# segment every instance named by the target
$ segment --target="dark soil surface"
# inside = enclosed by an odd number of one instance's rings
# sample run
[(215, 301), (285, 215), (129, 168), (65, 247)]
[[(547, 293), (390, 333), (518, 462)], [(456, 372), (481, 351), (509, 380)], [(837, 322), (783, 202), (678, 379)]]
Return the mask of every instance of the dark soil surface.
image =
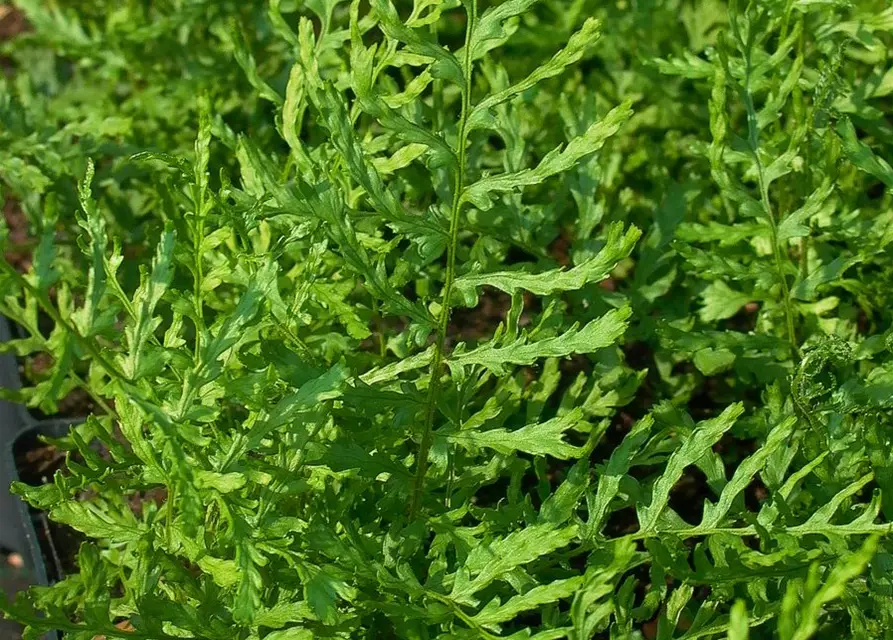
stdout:
[(19, 10), (12, 6), (4, 3), (0, 7), (0, 40), (7, 40), (27, 30), (29, 26), (24, 16)]
[(28, 271), (31, 263), (31, 253), (27, 247), (29, 235), (27, 221), (17, 202), (12, 199), (8, 199), (4, 202), (2, 211), (5, 222), (9, 230), (9, 247), (4, 255), (8, 262), (22, 272)]
[(467, 341), (474, 342), (490, 336), (498, 325), (504, 320), (511, 306), (511, 296), (500, 291), (485, 288), (480, 297), (480, 302), (476, 308), (471, 309), (459, 307), (453, 310), (449, 329), (447, 334), (449, 343)]
[[(10, 39), (23, 32), (28, 31), (30, 27), (25, 18), (24, 14), (17, 9), (10, 5), (4, 3), (0, 5), (0, 43)], [(10, 59), (0, 54), (0, 70), (7, 75), (11, 75), (14, 70), (14, 65)]]

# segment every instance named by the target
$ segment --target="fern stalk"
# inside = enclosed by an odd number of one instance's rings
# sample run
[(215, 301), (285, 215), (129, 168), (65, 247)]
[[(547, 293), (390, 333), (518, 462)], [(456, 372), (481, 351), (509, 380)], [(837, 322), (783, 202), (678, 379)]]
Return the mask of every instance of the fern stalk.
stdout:
[[(759, 155), (759, 130), (758, 119), (751, 90), (751, 83), (753, 67), (752, 57), (753, 41), (753, 34), (749, 33), (746, 43), (742, 38), (736, 20), (732, 20), (732, 29), (736, 38), (742, 46), (745, 60), (745, 70), (742, 96), (747, 116), (748, 132), (748, 144), (757, 169), (761, 204), (768, 223), (775, 267), (781, 287), (782, 301), (785, 313), (787, 336), (795, 352), (799, 352), (794, 326), (794, 319), (790, 291), (785, 274), (781, 249), (778, 237), (778, 221), (770, 201), (763, 163)], [(734, 10), (730, 15), (735, 16)]]
[(763, 166), (756, 153), (754, 153), (756, 160), (762, 205), (769, 224), (770, 235), (776, 271), (781, 285), (782, 301), (785, 311), (787, 335), (795, 353), (799, 350), (794, 327), (793, 310), (789, 286), (784, 272), (782, 252), (778, 238), (778, 227), (776, 218), (769, 199), (768, 188), (765, 182)]
[(466, 5), (467, 21), (465, 35), (463, 78), (464, 84), (457, 142), (458, 161), (451, 206), (449, 242), (447, 249), (447, 266), (438, 321), (435, 351), (430, 370), (430, 383), (425, 408), (425, 415), (415, 475), (413, 480), (410, 505), (410, 519), (415, 518), (419, 510), (424, 489), (428, 458), (433, 438), (433, 427), (444, 362), (445, 344), (451, 308), (450, 304), (455, 276), (460, 216), (462, 204), (462, 192), (465, 185), (467, 134), (467, 122), (471, 109), (471, 37), (477, 17), (477, 0), (471, 0)]

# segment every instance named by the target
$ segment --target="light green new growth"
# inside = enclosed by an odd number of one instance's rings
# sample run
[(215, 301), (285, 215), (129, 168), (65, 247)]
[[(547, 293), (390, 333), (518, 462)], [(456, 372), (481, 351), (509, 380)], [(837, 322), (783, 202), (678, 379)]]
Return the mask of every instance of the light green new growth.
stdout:
[[(378, 638), (449, 640), (713, 640), (885, 638), (893, 627), (893, 330), (893, 38), (893, 11), (886, 0), (658, 0), (643, 3), (578, 0), (272, 0), (268, 2), (15, 0), (4, 12), (0, 83), (0, 312), (13, 328), (0, 353), (23, 380), (20, 388), (0, 388), (0, 400), (76, 424), (31, 452), (24, 436), (14, 447), (22, 479), (11, 490), (51, 523), (50, 582), (0, 601), (0, 609), (35, 639), (57, 631), (74, 640), (280, 640)], [(7, 25), (31, 25), (7, 40)], [(0, 417), (21, 412), (3, 403)]]

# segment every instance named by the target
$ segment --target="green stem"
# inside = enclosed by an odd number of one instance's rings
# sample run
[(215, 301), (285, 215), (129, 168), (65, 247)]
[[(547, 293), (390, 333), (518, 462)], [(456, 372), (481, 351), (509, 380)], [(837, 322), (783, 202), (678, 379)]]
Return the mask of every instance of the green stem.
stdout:
[(434, 357), (430, 369), (431, 373), (422, 434), (420, 442), (415, 476), (413, 481), (410, 504), (410, 518), (413, 519), (418, 513), (421, 503), (427, 470), (427, 463), (433, 438), (433, 427), (443, 371), (445, 345), (449, 322), (451, 299), (455, 275), (460, 216), (462, 204), (462, 192), (465, 186), (467, 135), (467, 120), (471, 110), (471, 35), (476, 22), (477, 5), (476, 0), (472, 0), (469, 4), (465, 38), (464, 83), (457, 146), (458, 163), (454, 186), (450, 217), (449, 243), (447, 249), (447, 266), (444, 286), (442, 293)]
[(799, 352), (794, 326), (794, 316), (789, 287), (784, 269), (782, 253), (778, 238), (778, 223), (769, 198), (768, 187), (762, 162), (759, 153), (759, 147), (758, 143), (759, 133), (757, 118), (750, 86), (752, 67), (751, 53), (752, 47), (752, 33), (746, 43), (740, 39), (740, 34), (735, 34), (743, 46), (745, 58), (745, 73), (743, 91), (743, 96), (748, 123), (748, 140), (751, 152), (757, 168), (762, 207), (768, 223), (776, 271), (782, 290), (782, 301), (785, 311), (787, 336), (794, 349), (795, 353)]
[(498, 640), (503, 636), (498, 636), (490, 633), (479, 624), (471, 617), (466, 614), (459, 605), (450, 598), (434, 591), (427, 590), (426, 594), (430, 597), (446, 605), (452, 610), (453, 614), (471, 629), (478, 633), (480, 638), (487, 640)]
[(781, 248), (778, 239), (778, 225), (769, 199), (768, 188), (765, 181), (762, 163), (755, 151), (754, 155), (756, 159), (762, 206), (769, 222), (770, 238), (773, 251), (775, 266), (782, 291), (782, 300), (785, 311), (787, 334), (795, 352), (799, 352), (794, 326), (794, 320), (793, 309), (789, 287), (784, 269), (784, 265)]
[[(286, 486), (286, 482), (281, 480), (276, 480), (269, 486), (263, 487), (259, 508), (258, 521), (262, 521), (279, 497), (286, 495), (280, 492)], [(299, 450), (294, 463), (288, 470), (288, 478), (292, 479), (296, 477), (303, 467), (307, 453), (307, 448), (310, 444), (317, 436), (322, 429), (324, 421), (318, 420), (304, 443)], [(287, 468), (287, 461), (280, 460), (280, 467)]]
[(176, 497), (176, 484), (172, 484), (168, 490), (165, 518), (166, 519), (165, 526), (166, 530), (165, 531), (167, 545), (172, 546), (172, 533), (173, 513)]
[(204, 233), (204, 195), (198, 195), (195, 202), (196, 210), (196, 219), (193, 228), (193, 242), (195, 278), (194, 283), (194, 303), (197, 321), (194, 350), (195, 358), (198, 359), (201, 348), (201, 340), (204, 329), (203, 306), (201, 293), (203, 278), (202, 248)]
[(87, 382), (80, 375), (73, 371), (70, 374), (80, 388), (86, 392), (98, 407), (102, 409), (107, 415), (117, 419), (117, 414), (115, 410), (110, 407), (102, 397), (97, 394)]
[(386, 357), (387, 349), (384, 318), (380, 311), (377, 299), (373, 296), (372, 301), (372, 307), (376, 325), (379, 351), (379, 357), (383, 359)]
[(317, 364), (317, 359), (309, 347), (300, 337), (297, 333), (286, 324), (282, 324), (280, 327), (284, 336), (300, 351), (302, 356), (309, 362), (312, 364)]

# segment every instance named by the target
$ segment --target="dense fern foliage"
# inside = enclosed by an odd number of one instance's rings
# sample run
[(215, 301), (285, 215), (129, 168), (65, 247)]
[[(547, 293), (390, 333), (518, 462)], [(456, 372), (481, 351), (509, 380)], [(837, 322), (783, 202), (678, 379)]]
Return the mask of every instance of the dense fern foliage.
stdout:
[(96, 412), (54, 445), (68, 452), (67, 467), (43, 486), (13, 486), (28, 503), (87, 536), (73, 574), (2, 606), (34, 638), (53, 628), (72, 638), (299, 640), (307, 638), (660, 638), (882, 638), (893, 630), (893, 331), (893, 169), (884, 158), (893, 158), (893, 11), (884, 0), (814, 0), (599, 2), (592, 0), (16, 1), (32, 28), (2, 46), (8, 71), (0, 82), (0, 168), (7, 213), (23, 211), (29, 239), (0, 226), (0, 311), (19, 327), (21, 337), (1, 346), (25, 363), (26, 386), (3, 396), (51, 416), (71, 392), (88, 394)]

